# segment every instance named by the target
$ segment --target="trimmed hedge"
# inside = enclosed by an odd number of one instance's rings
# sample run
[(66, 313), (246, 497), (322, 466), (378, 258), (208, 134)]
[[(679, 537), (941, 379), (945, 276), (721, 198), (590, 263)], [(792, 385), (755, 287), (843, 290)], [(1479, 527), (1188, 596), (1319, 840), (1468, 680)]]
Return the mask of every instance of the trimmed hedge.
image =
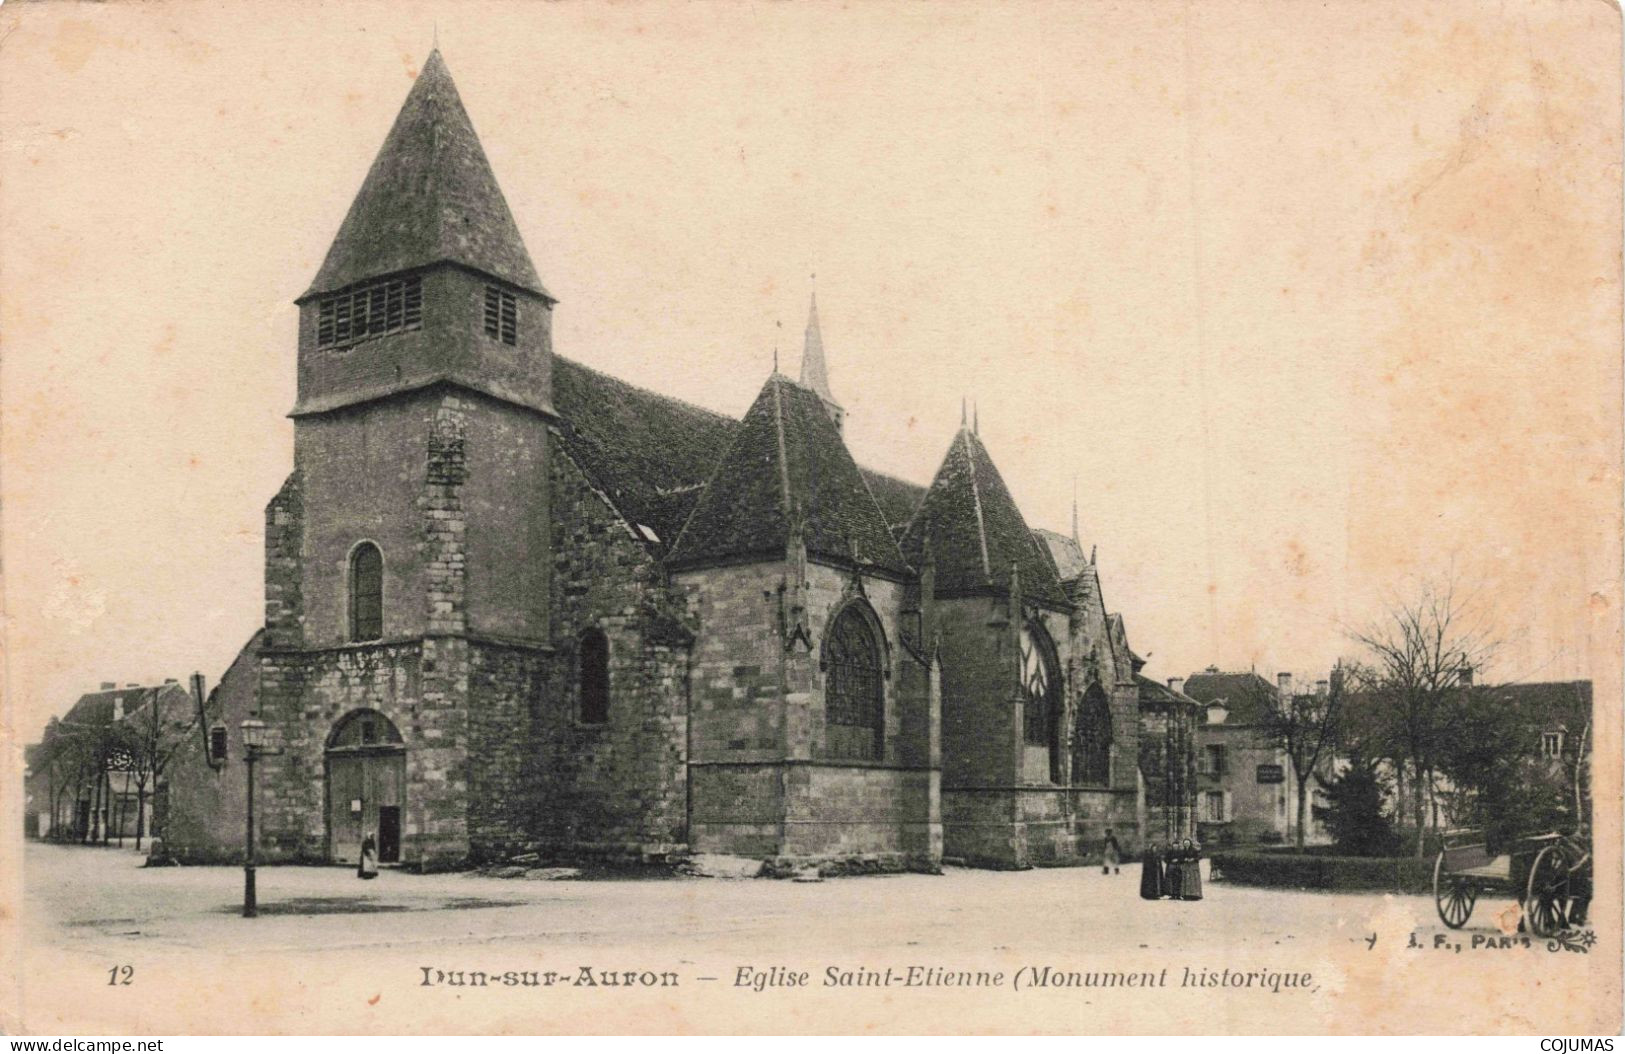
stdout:
[(1377, 891), (1431, 895), (1434, 859), (1360, 857), (1288, 853), (1279, 851), (1220, 851), (1212, 854), (1212, 869), (1218, 872), (1218, 881), (1241, 885), (1333, 891)]

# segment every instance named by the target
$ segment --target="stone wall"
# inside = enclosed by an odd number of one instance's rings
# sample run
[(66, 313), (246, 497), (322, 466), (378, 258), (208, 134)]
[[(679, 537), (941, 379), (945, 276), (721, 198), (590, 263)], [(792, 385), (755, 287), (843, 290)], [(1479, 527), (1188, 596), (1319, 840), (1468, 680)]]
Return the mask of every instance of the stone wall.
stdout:
[[(695, 849), (764, 857), (789, 866), (935, 870), (940, 860), (935, 686), (918, 657), (900, 642), (904, 588), (900, 583), (813, 563), (793, 552), (786, 561), (691, 570), (677, 576), (700, 626), (693, 654), (692, 831)], [(827, 673), (823, 644), (835, 619), (850, 604), (861, 604), (878, 633), (883, 671), (883, 731), (877, 758), (861, 762), (836, 756), (828, 740), (824, 691)]]
[[(551, 563), (554, 655), (551, 674), (527, 717), (536, 747), (525, 779), (534, 794), (531, 835), (550, 855), (654, 856), (686, 847), (689, 695), (688, 654), (693, 630), (680, 596), (669, 590), (660, 564), (573, 460), (561, 452), (553, 461), (550, 502), (555, 542)], [(608, 638), (610, 695), (607, 719), (602, 725), (583, 721), (580, 715), (578, 641), (586, 628), (600, 629)]]
[[(194, 732), (171, 759), (165, 778), (161, 828), (161, 856), (184, 863), (236, 863), (242, 861), (246, 822), (246, 777), (240, 724), (258, 710), (260, 634), (255, 636), (238, 654), (207, 698), (203, 728)], [(228, 741), (225, 760), (211, 766), (207, 746), (211, 727), (223, 726)]]

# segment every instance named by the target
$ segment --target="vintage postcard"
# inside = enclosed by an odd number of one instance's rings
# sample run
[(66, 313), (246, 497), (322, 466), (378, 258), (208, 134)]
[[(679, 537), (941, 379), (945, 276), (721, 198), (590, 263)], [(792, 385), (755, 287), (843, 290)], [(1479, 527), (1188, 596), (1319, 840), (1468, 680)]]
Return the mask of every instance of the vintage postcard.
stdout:
[(4, 605), (0, 1030), (23, 1035), (699, 1033), (1601, 1033), (1621, 1028), (1621, 11), (1601, 0), (809, 3), (10, 3), (0, 8), (0, 286)]

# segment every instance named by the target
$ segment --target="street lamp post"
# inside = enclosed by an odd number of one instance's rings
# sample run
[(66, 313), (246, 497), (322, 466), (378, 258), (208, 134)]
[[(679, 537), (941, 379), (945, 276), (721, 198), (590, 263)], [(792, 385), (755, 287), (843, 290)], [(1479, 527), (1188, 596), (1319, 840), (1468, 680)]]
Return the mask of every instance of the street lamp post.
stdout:
[(241, 723), (247, 778), (246, 827), (244, 869), (244, 887), (243, 918), (257, 917), (256, 880), (255, 789), (255, 766), (260, 757), (282, 753), (280, 749), (271, 745), (268, 726), (259, 719), (251, 717)]

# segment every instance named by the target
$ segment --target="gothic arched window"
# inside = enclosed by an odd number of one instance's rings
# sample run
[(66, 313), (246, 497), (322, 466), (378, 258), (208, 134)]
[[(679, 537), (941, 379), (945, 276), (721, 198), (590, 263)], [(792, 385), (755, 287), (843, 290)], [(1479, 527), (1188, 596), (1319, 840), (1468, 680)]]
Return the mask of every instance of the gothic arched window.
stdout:
[(598, 628), (589, 628), (581, 634), (578, 644), (578, 666), (579, 714), (581, 722), (589, 724), (607, 723), (610, 698), (609, 658), (609, 645), (606, 635)]
[(350, 595), (350, 640), (355, 641), (377, 640), (383, 636), (382, 614), (383, 561), (380, 549), (372, 542), (362, 542), (351, 554), (349, 581)]
[(1052, 780), (1060, 779), (1060, 689), (1055, 660), (1048, 635), (1040, 625), (1029, 624), (1021, 630), (1019, 641), (1021, 683), (1024, 696), (1023, 730), (1026, 744), (1049, 748)]
[(882, 664), (879, 644), (867, 620), (856, 605), (849, 605), (836, 618), (830, 628), (825, 647), (826, 675), (825, 689), (826, 751), (829, 756), (857, 760), (880, 760), (882, 753), (884, 723)]
[(1108, 785), (1110, 777), (1110, 750), (1112, 739), (1112, 724), (1109, 704), (1105, 692), (1097, 682), (1085, 692), (1078, 711), (1073, 752), (1073, 783), (1089, 785)]

